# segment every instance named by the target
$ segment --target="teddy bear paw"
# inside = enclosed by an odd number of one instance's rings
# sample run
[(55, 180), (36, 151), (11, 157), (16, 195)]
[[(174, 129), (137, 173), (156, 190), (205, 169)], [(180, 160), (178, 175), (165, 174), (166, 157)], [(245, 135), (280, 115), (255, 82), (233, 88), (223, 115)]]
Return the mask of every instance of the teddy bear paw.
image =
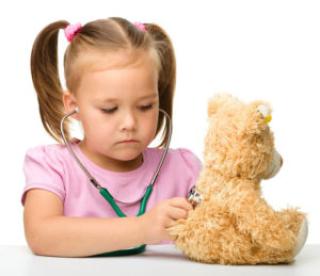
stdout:
[(308, 224), (306, 219), (304, 219), (301, 225), (297, 238), (297, 243), (294, 249), (293, 254), (295, 257), (300, 252), (304, 245), (306, 241), (308, 234)]

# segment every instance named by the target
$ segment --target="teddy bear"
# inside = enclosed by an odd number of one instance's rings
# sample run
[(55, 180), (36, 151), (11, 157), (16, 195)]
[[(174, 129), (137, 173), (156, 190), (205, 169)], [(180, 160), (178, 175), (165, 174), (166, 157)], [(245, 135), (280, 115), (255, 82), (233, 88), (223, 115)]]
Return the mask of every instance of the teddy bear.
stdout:
[(168, 229), (169, 233), (178, 249), (191, 260), (208, 263), (227, 264), (256, 264), (263, 263), (267, 264), (286, 263), (292, 262), (305, 243), (308, 231), (306, 215), (295, 208), (290, 208), (280, 211), (274, 210), (263, 197), (260, 185), (261, 181), (272, 177), (278, 172), (282, 164), (282, 158), (275, 148), (274, 143), (274, 137), (269, 125), (271, 118), (271, 107), (267, 102), (259, 101), (245, 103), (229, 94), (220, 94), (210, 99), (208, 107), (208, 130), (205, 138), (203, 166), (190, 199), (195, 208), (189, 212), (186, 219), (180, 219)]

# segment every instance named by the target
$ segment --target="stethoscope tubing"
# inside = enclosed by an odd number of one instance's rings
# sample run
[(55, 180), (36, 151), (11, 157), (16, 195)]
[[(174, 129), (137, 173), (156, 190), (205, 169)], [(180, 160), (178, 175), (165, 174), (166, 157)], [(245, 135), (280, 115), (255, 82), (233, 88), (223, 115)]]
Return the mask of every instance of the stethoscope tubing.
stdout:
[[(82, 163), (73, 150), (66, 138), (63, 127), (64, 125), (64, 121), (70, 116), (80, 111), (76, 108), (75, 110), (65, 115), (61, 120), (60, 127), (62, 138), (69, 152), (74, 159), (78, 164), (82, 170), (87, 176), (90, 181), (94, 187), (98, 189), (100, 193), (109, 203), (115, 212), (119, 217), (126, 217), (126, 216), (115, 202), (114, 199), (110, 193), (106, 188), (101, 186), (98, 182), (90, 173), (87, 169)], [(158, 176), (159, 176), (160, 170), (167, 155), (169, 148), (171, 140), (172, 132), (172, 122), (170, 117), (167, 112), (162, 109), (158, 110), (165, 115), (169, 128), (168, 140), (166, 144), (156, 170), (153, 176), (149, 185), (148, 185), (144, 195), (140, 203), (140, 207), (137, 216), (139, 216), (145, 213), (147, 203), (153, 189), (153, 186)], [(128, 255), (139, 254), (145, 251), (146, 246), (147, 245), (143, 244), (133, 248), (127, 249), (104, 253), (96, 256), (123, 256)]]
[[(65, 135), (63, 126), (66, 119), (70, 116), (78, 112), (78, 109), (76, 109), (71, 112), (65, 115), (61, 120), (60, 127), (61, 135), (65, 145), (66, 145), (67, 149), (76, 161), (82, 170), (87, 176), (91, 183), (99, 190), (103, 187), (99, 184), (99, 183), (90, 173), (87, 169), (79, 159), (73, 150), (66, 138)], [(172, 132), (172, 124), (171, 119), (167, 112), (163, 109), (159, 109), (159, 111), (163, 113), (165, 116), (169, 127), (169, 131), (168, 140), (166, 144), (156, 170), (151, 180), (150, 185), (153, 186), (160, 172), (160, 170), (162, 166), (168, 152), (171, 140)]]

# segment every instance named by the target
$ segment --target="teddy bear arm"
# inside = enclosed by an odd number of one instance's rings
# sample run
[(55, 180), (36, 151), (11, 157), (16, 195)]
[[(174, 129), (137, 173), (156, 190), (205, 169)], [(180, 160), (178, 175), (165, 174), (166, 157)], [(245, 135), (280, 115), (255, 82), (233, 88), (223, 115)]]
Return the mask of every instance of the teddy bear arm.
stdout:
[(287, 228), (283, 221), (271, 207), (266, 203), (264, 199), (256, 199), (253, 203), (249, 196), (249, 199), (244, 198), (243, 200), (238, 201), (238, 205), (235, 213), (239, 230), (244, 233), (250, 234), (252, 241), (261, 245), (281, 250), (290, 250), (294, 248), (296, 242), (296, 238), (294, 234), (291, 230)]

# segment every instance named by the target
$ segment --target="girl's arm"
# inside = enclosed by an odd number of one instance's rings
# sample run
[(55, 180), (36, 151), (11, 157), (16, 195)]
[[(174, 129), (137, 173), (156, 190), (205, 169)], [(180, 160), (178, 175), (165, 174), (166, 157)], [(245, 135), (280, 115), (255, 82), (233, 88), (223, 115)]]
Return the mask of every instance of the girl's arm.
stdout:
[(133, 247), (145, 243), (145, 235), (143, 231), (144, 227), (141, 221), (138, 217), (119, 218), (79, 218), (65, 217), (63, 214), (63, 205), (60, 199), (54, 193), (39, 189), (33, 189), (28, 192), (25, 199), (24, 222), (26, 239), (32, 251), (38, 255), (68, 257), (77, 257), (90, 256), (111, 251)]

